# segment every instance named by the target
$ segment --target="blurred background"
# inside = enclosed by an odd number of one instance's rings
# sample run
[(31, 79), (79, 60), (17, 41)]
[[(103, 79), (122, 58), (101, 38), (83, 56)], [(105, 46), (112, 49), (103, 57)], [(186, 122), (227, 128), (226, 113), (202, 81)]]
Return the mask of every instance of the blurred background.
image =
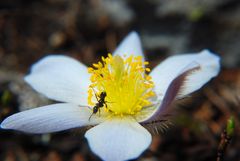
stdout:
[[(53, 54), (63, 54), (71, 56), (88, 65), (100, 60), (100, 56), (106, 56), (108, 52), (112, 52), (125, 35), (134, 30), (140, 34), (146, 57), (152, 68), (167, 57), (173, 55), (192, 52), (198, 52), (206, 48), (216, 53), (222, 57), (222, 69), (220, 75), (205, 86), (199, 91), (187, 98), (176, 102), (176, 116), (172, 119), (173, 124), (168, 130), (159, 134), (154, 133), (153, 142), (149, 149), (136, 160), (145, 161), (203, 161), (216, 160), (218, 146), (221, 139), (221, 134), (226, 127), (227, 119), (232, 115), (235, 119), (235, 132), (224, 156), (224, 160), (229, 161), (240, 160), (239, 118), (240, 112), (240, 0), (143, 0), (139, 1), (131, 0), (9, 0), (0, 2), (0, 122), (12, 113), (52, 103), (50, 100), (32, 90), (23, 80), (23, 76), (28, 73), (31, 65), (38, 60), (46, 55)], [(84, 137), (85, 128), (51, 134), (39, 135), (33, 135), (7, 130), (0, 130), (0, 161), (77, 161), (100, 160), (90, 150)]]

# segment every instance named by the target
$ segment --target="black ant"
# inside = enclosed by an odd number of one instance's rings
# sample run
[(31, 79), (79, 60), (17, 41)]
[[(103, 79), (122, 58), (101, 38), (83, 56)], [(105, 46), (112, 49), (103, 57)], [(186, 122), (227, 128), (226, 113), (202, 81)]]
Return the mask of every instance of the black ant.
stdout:
[(97, 103), (95, 105), (92, 110), (93, 110), (92, 114), (90, 115), (89, 120), (89, 122), (93, 114), (97, 114), (95, 113), (100, 112), (100, 108), (104, 107), (104, 104), (107, 108), (106, 100), (105, 99), (107, 95), (107, 93), (105, 92), (101, 92), (99, 96), (99, 100), (98, 97), (94, 91), (95, 95), (96, 99), (97, 99)]

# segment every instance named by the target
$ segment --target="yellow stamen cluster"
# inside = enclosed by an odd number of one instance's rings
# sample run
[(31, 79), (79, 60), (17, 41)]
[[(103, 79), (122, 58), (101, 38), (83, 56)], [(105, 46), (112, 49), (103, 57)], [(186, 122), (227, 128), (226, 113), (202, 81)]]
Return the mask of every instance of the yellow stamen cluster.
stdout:
[(94, 92), (98, 95), (102, 92), (106, 92), (107, 95), (105, 99), (107, 103), (106, 111), (107, 111), (115, 115), (134, 115), (140, 111), (144, 107), (150, 106), (152, 103), (148, 100), (152, 97), (156, 95), (155, 94), (152, 89), (154, 85), (149, 75), (145, 74), (145, 71), (149, 72), (151, 69), (143, 67), (149, 63), (147, 62), (143, 62), (142, 57), (138, 56), (131, 56), (123, 59), (122, 57), (118, 56), (113, 56), (109, 54), (106, 58), (102, 57), (102, 62), (98, 62), (97, 64), (93, 64), (93, 68), (90, 67), (88, 71), (91, 75), (91, 83), (88, 93), (88, 103), (93, 106), (97, 103), (92, 101), (95, 97)]

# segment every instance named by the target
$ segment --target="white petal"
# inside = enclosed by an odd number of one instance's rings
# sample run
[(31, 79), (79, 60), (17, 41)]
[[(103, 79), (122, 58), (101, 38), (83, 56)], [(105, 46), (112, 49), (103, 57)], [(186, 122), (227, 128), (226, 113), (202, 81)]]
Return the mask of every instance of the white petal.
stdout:
[(90, 83), (90, 76), (87, 70), (87, 67), (74, 59), (66, 56), (60, 55), (52, 55), (44, 58), (32, 66), (30, 74), (25, 77), (25, 80), (37, 91), (47, 96), (48, 98), (63, 102), (67, 102), (82, 105), (87, 105), (87, 93), (88, 87)]
[(151, 134), (144, 128), (140, 124), (133, 120), (125, 119), (119, 119), (117, 120), (110, 120), (103, 123), (91, 129), (86, 132), (85, 136), (88, 140), (89, 145), (93, 152), (97, 154), (102, 159), (108, 161), (120, 161), (132, 159), (137, 158), (143, 151), (147, 149), (151, 142)]
[(144, 123), (151, 123), (156, 121), (160, 121), (168, 120), (168, 117), (172, 115), (172, 104), (175, 99), (184, 88), (183, 87), (184, 83), (188, 77), (190, 75), (200, 69), (200, 65), (194, 62), (187, 66), (180, 72), (176, 78), (172, 80), (172, 81), (168, 87), (166, 92), (163, 98), (160, 103), (156, 105), (158, 107), (153, 111), (149, 111), (151, 112), (151, 116), (149, 112), (146, 119), (145, 117), (143, 120), (139, 120), (139, 122)]
[(133, 32), (129, 33), (120, 44), (114, 52), (113, 55), (120, 55), (118, 56), (124, 57), (125, 54), (126, 56), (127, 57), (131, 56), (129, 55), (142, 56), (142, 57), (144, 61), (144, 56), (141, 43), (139, 36), (134, 30)]
[(165, 94), (167, 89), (172, 81), (173, 80), (178, 76), (185, 67), (192, 63), (194, 63), (199, 64), (200, 68), (200, 69), (188, 76), (186, 81), (185, 82), (181, 91), (181, 94), (177, 97), (182, 97), (201, 88), (203, 85), (218, 74), (220, 70), (220, 58), (216, 55), (207, 50), (203, 50), (203, 51), (197, 54), (188, 54), (176, 56), (173, 56), (167, 59), (160, 64), (156, 67), (153, 70), (150, 74), (155, 84), (155, 88), (157, 93), (161, 95), (160, 97), (164, 97)]
[(98, 120), (93, 117), (92, 117), (90, 121), (89, 122), (89, 118), (91, 114), (91, 110), (90, 110), (86, 107), (82, 107), (75, 105), (63, 103), (59, 104), (55, 104), (41, 107), (17, 113), (6, 118), (1, 124), (1, 128), (6, 129), (10, 129), (17, 130), (30, 133), (47, 133), (65, 130), (67, 129), (99, 123)]

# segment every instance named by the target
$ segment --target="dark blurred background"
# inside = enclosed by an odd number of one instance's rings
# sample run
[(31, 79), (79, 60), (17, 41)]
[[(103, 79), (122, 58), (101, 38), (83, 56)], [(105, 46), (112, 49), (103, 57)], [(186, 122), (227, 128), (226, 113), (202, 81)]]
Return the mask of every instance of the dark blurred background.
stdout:
[[(133, 0), (9, 0), (0, 2), (0, 121), (11, 114), (34, 107), (50, 104), (51, 101), (38, 94), (23, 82), (22, 78), (28, 72), (31, 65), (42, 57), (49, 54), (63, 54), (71, 56), (88, 65), (99, 60), (101, 56), (113, 51), (122, 38), (134, 30), (139, 33), (143, 43), (146, 57), (150, 62), (152, 68), (165, 58), (172, 55), (200, 51), (207, 48), (216, 53), (222, 57), (222, 69), (220, 75), (209, 83), (203, 88), (189, 97), (176, 103), (176, 115), (173, 119), (173, 125), (167, 130), (159, 134), (153, 133), (154, 137), (151, 147), (137, 160), (166, 161), (202, 161), (217, 160), (217, 148), (221, 138), (221, 134), (226, 126), (227, 119), (232, 115), (235, 119), (236, 125), (235, 132), (223, 159), (229, 161), (240, 160), (239, 120), (240, 110), (240, 0), (143, 0), (139, 1)], [(52, 134), (40, 135), (30, 135), (14, 131), (0, 130), (0, 161), (76, 161), (99, 160), (90, 150), (84, 136), (85, 128), (78, 130), (71, 130)]]

